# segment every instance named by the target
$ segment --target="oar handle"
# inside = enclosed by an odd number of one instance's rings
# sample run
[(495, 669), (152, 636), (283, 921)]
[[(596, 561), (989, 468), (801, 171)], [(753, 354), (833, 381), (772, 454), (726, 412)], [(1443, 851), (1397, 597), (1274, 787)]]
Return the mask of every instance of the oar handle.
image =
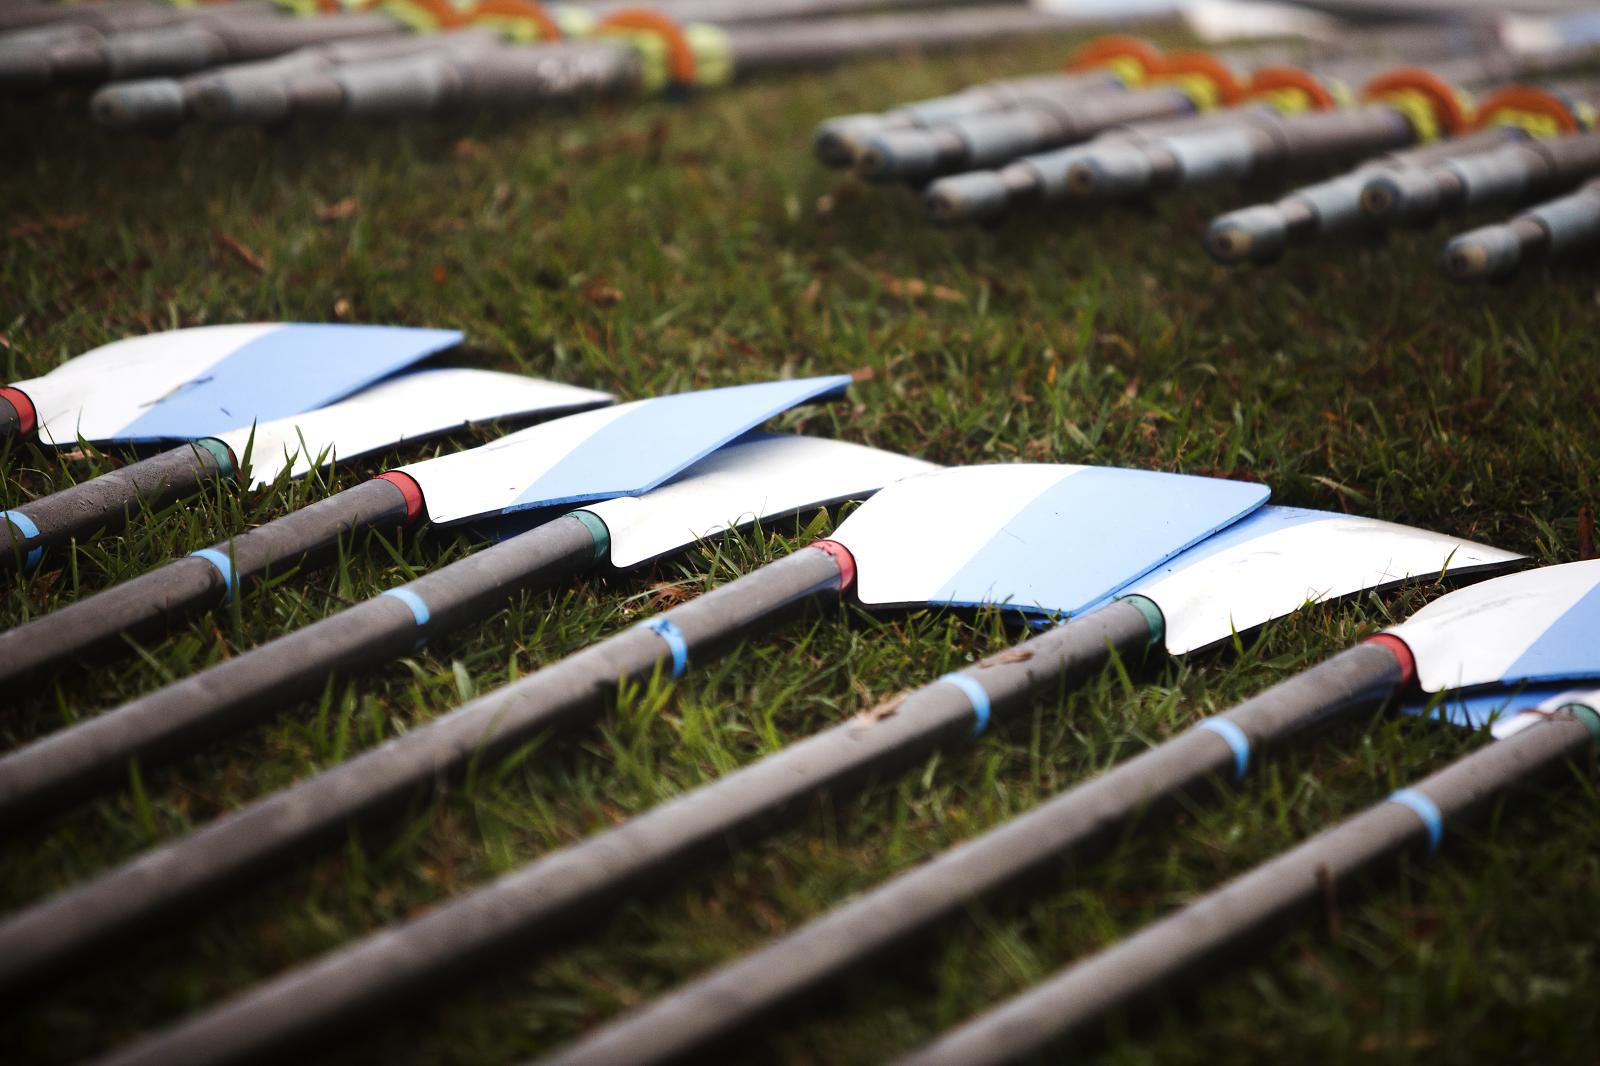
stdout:
[(99, 531), (111, 531), (121, 528), (131, 514), (147, 509), (156, 510), (194, 494), (214, 480), (233, 476), (235, 463), (227, 446), (214, 438), (190, 443), (120, 468), (0, 514), (0, 568), (36, 565), (45, 551)]
[[(128, 863), (0, 922), (0, 989), (16, 987), (98, 949), (114, 937), (191, 908), (229, 888), (278, 870), (296, 853), (343, 839), (352, 823), (400, 803), (476, 758), (492, 758), (548, 728), (592, 718), (614, 695), (619, 684), (647, 679), (657, 670), (734, 641), (822, 599), (836, 598), (843, 582), (840, 559), (826, 551), (809, 547), (666, 613), (468, 703), (429, 724), (138, 857)], [(222, 1049), (273, 1041), (297, 1028), (292, 1013), (263, 1015), (247, 1029), (223, 1023), (221, 1042), (191, 1033), (213, 1031), (209, 1021), (178, 1031), (170, 1039), (187, 1049), (181, 1058), (203, 1062)], [(152, 1061), (173, 1061), (158, 1040)]]
[(224, 603), (233, 591), (277, 568), (333, 548), (341, 537), (373, 528), (398, 528), (420, 512), (420, 498), (409, 494), (395, 483), (380, 478), (368, 481), (259, 527), (0, 634), (0, 685), (92, 655), (104, 656), (128, 650), (125, 638), (143, 639), (160, 634), (184, 616)]
[(243, 729), (297, 699), (321, 690), (330, 676), (350, 673), (411, 652), (424, 641), (483, 617), (523, 590), (548, 585), (595, 562), (603, 550), (604, 528), (594, 519), (567, 515), (109, 711), (0, 757), (0, 826), (34, 820), (125, 778), (129, 761), (137, 759), (143, 769), (184, 755), (216, 738)]
[[(1081, 854), (1119, 835), (1128, 822), (1217, 777), (1235, 777), (1248, 765), (1250, 748), (1322, 718), (1332, 708), (1372, 705), (1394, 689), (1403, 675), (1390, 649), (1361, 646), (1258, 696), (1225, 716), (1231, 727), (1192, 729), (819, 918), (795, 932), (684, 987), (647, 1008), (626, 1016), (551, 1060), (563, 1066), (617, 1062), (650, 1063), (680, 1059), (752, 1024), (874, 959), (884, 957), (930, 927), (964, 912), (972, 900), (1059, 861), (1066, 851)], [(1126, 654), (1143, 649), (1160, 624), (1150, 601), (1135, 597), (1028, 642), (955, 676), (980, 685), (995, 707), (1026, 706), (1025, 696), (1054, 690), (1061, 666), (1092, 654), (1097, 637), (1103, 664), (1108, 642)], [(895, 710), (894, 718), (922, 716), (920, 697), (950, 700), (956, 685), (941, 682), (920, 691)], [(1110, 625), (1104, 632), (1087, 624), (1103, 619)]]
[(1460, 760), (1385, 801), (1223, 886), (1194, 904), (1079, 963), (1017, 997), (977, 1017), (929, 1047), (901, 1061), (900, 1066), (982, 1066), (1014, 1061), (1088, 1027), (1109, 1012), (1134, 1004), (1169, 983), (1213, 974), (1236, 946), (1279, 929), (1321, 905), (1332, 886), (1370, 874), (1383, 860), (1408, 851), (1432, 852), (1447, 826), (1469, 817), (1512, 786), (1562, 770), (1571, 760), (1591, 754), (1600, 738), (1600, 723), (1587, 708), (1571, 713), (1562, 712)]

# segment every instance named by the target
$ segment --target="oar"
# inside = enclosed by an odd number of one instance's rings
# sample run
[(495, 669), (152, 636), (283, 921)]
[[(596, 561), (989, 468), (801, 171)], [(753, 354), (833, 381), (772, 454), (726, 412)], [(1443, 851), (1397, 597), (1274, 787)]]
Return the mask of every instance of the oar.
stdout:
[(568, 416), (505, 436), (487, 445), (400, 468), (0, 634), (0, 684), (49, 667), (128, 649), (127, 638), (157, 634), (181, 616), (222, 604), (249, 582), (312, 556), (326, 554), (341, 540), (369, 530), (394, 530), (426, 519), (439, 525), (647, 492), (730, 440), (799, 403), (842, 393), (850, 379), (845, 375), (756, 384), (660, 397)]
[(459, 48), (445, 40), (407, 56), (353, 61), (304, 60), (297, 52), (271, 62), (221, 68), (179, 81), (153, 80), (103, 88), (92, 103), (97, 118), (120, 125), (169, 124), (187, 117), (222, 123), (280, 123), (304, 116), (341, 114), (350, 116), (416, 114), (462, 107), (526, 110), (558, 102), (714, 88), (747, 73), (817, 67), (864, 55), (901, 49), (962, 47), (1040, 32), (1069, 32), (1094, 21), (1007, 4), (927, 13), (767, 23), (697, 22), (686, 3), (667, 10), (635, 9), (609, 12), (582, 38), (537, 44), (501, 43), (486, 47)]
[(1443, 270), (1450, 279), (1463, 282), (1510, 279), (1524, 266), (1548, 259), (1577, 258), (1600, 247), (1600, 178), (1587, 183), (1573, 193), (1546, 202), (1513, 217), (1509, 221), (1472, 230), (1449, 241), (1442, 254)]
[[(1151, 646), (1175, 655), (1208, 646), (1307, 604), (1440, 573), (1474, 575), (1517, 559), (1510, 553), (1403, 526), (1312, 511), (1267, 507), (1123, 590), (1116, 602), (872, 710), (852, 724), (835, 728), (543, 861), (554, 870), (580, 859), (614, 876), (666, 844), (701, 805), (715, 812), (749, 795), (788, 804), (883, 771), (870, 762), (894, 756), (893, 768), (917, 765), (935, 749), (966, 740), (994, 721), (1021, 716), (1039, 697), (1051, 697), (1087, 679), (1113, 649), (1126, 661), (1138, 661)], [(976, 895), (1034, 870), (1064, 849), (1116, 837), (1121, 820), (1214, 774), (1243, 773), (1255, 748), (1327, 716), (1380, 702), (1403, 678), (1393, 656), (1380, 648), (1323, 667), (1313, 678), (1285, 684), (1234, 713), (1214, 720), (1039, 809), (1047, 824), (1022, 838), (1013, 832), (969, 862), (952, 853), (867, 895), (603, 1028), (555, 1057), (560, 1063), (661, 1062), (690, 1056), (902, 944), (929, 925), (955, 916)], [(1313, 713), (1290, 717), (1309, 693), (1326, 704)]]
[(723, 529), (867, 496), (891, 481), (932, 468), (927, 462), (861, 446), (806, 437), (758, 436), (725, 446), (664, 485), (642, 495), (602, 501), (535, 528), (348, 609), (0, 757), (0, 824), (35, 820), (102, 787), (124, 780), (130, 760), (146, 769), (248, 725), (303, 696), (320, 691), (331, 676), (349, 674), (410, 652), (420, 644), (482, 619), (520, 592), (545, 586), (589, 567), (634, 568)]
[(44, 375), (0, 388), (0, 438), (36, 433), (44, 444), (70, 448), (78, 442), (130, 444), (195, 439), (248, 424), (298, 414), (342, 398), (427, 357), (461, 343), (458, 331), (361, 325), (260, 323), (201, 327), (158, 333), (117, 341), (71, 359)]
[[(1583, 111), (1571, 97), (1531, 86), (1514, 86), (1494, 92), (1477, 107), (1470, 131), (1456, 137), (1404, 149), (1370, 159), (1345, 174), (1298, 189), (1272, 203), (1254, 205), (1220, 215), (1208, 227), (1204, 245), (1214, 260), (1225, 264), (1274, 262), (1287, 248), (1354, 231), (1370, 231), (1408, 215), (1415, 220), (1439, 207), (1438, 187), (1449, 184), (1449, 195), (1467, 201), (1475, 194), (1486, 199), (1505, 189), (1507, 180), (1526, 181), (1569, 166), (1562, 160), (1573, 151), (1564, 144), (1584, 120)], [(1530, 143), (1537, 129), (1557, 138), (1548, 156), (1542, 144)], [(1426, 187), (1417, 179), (1429, 174), (1436, 194), (1424, 204)]]
[(120, 527), (136, 512), (159, 509), (196, 493), (215, 480), (236, 477), (259, 488), (282, 476), (299, 477), (318, 467), (443, 433), (466, 424), (568, 412), (610, 403), (610, 394), (513, 374), (461, 368), (414, 370), (385, 380), (339, 402), (299, 414), (214, 433), (0, 513), (0, 568), (37, 565), (46, 549)]
[(1511, 790), (1571, 773), (1575, 769), (1591, 770), (1600, 741), (1600, 689), (1566, 693), (1513, 718), (1508, 735), (1442, 769), (1241, 876), (1178, 911), (971, 1020), (928, 1047), (899, 1061), (899, 1066), (982, 1066), (1015, 1061), (1090, 1028), (1109, 1012), (1134, 1005), (1169, 985), (1213, 975), (1244, 948), (1303, 920), (1335, 890), (1362, 881), (1401, 856), (1431, 857), (1445, 839), (1446, 831), (1482, 815)]
[[(870, 498), (842, 524), (836, 534), (465, 705), (372, 751), (240, 810), (0, 923), (0, 987), (12, 988), (97, 950), (112, 938), (167, 916), (184, 914), (228, 886), (268, 875), (296, 853), (345, 839), (351, 825), (408, 798), (474, 759), (492, 759), (553, 727), (594, 721), (621, 684), (646, 680), (664, 667), (674, 675), (761, 630), (833, 601), (854, 577), (870, 603), (965, 605), (999, 602), (1026, 613), (1081, 609), (1260, 505), (1267, 490), (1250, 484), (1153, 472), (1065, 466), (1004, 465), (950, 469), (899, 480)], [(424, 948), (406, 964), (369, 963), (358, 951), (353, 974), (341, 961), (337, 995), (319, 984), (245, 1029), (206, 1020), (195, 1033), (232, 1035), (185, 1037), (179, 1059), (219, 1061), (247, 1052), (261, 1052), (370, 1007), (524, 930), (561, 927), (593, 902), (584, 891), (550, 898), (551, 916), (567, 916), (549, 927), (540, 901), (505, 889), (499, 919), (451, 918), (446, 938), (408, 936), (406, 943)], [(596, 870), (573, 870), (574, 886), (586, 883)], [(721, 846), (715, 834), (702, 844)]]

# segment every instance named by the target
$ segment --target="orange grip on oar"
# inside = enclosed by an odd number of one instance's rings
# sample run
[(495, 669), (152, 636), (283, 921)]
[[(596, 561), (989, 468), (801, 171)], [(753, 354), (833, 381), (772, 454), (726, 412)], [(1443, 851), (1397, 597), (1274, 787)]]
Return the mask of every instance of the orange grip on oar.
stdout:
[(1474, 129), (1495, 126), (1513, 126), (1527, 130), (1535, 135), (1554, 136), (1582, 132), (1587, 124), (1578, 115), (1572, 102), (1546, 90), (1524, 85), (1511, 85), (1491, 93), (1478, 106), (1470, 124)]
[(1203, 109), (1234, 106), (1246, 94), (1246, 87), (1225, 64), (1209, 53), (1189, 50), (1170, 53), (1162, 58), (1159, 68), (1151, 72), (1152, 80), (1175, 83), (1189, 92)]
[(480, 0), (466, 13), (467, 22), (492, 21), (512, 22), (535, 27), (537, 39), (549, 41), (561, 40), (564, 35), (558, 23), (541, 5), (530, 0)]
[(1341, 103), (1323, 80), (1310, 72), (1300, 68), (1288, 66), (1268, 66), (1256, 70), (1245, 87), (1245, 94), (1251, 98), (1268, 97), (1284, 105), (1280, 108), (1287, 112), (1314, 111), (1330, 111), (1338, 109)]
[(1420, 67), (1400, 67), (1373, 78), (1363, 86), (1360, 95), (1363, 101), (1391, 104), (1405, 111), (1417, 127), (1420, 139), (1430, 140), (1459, 133), (1469, 126), (1470, 119), (1461, 93), (1438, 75)]
[(679, 24), (659, 11), (643, 8), (631, 8), (617, 11), (600, 20), (594, 27), (594, 35), (640, 32), (658, 37), (666, 44), (668, 56), (669, 73), (674, 84), (687, 88), (696, 84), (697, 60), (693, 46)]
[(1123, 75), (1130, 84), (1136, 84), (1145, 80), (1160, 69), (1164, 60), (1162, 51), (1151, 43), (1141, 38), (1129, 35), (1113, 34), (1098, 37), (1077, 49), (1068, 58), (1064, 68), (1071, 73), (1101, 68), (1108, 68)]

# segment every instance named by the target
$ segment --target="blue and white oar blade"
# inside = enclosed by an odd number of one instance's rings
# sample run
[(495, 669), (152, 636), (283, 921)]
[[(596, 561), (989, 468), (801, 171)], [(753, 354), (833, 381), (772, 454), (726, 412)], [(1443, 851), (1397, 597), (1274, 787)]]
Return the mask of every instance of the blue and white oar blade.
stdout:
[(1508, 566), (1522, 558), (1514, 553), (1431, 531), (1364, 518), (1305, 509), (1267, 506), (1183, 553), (1118, 593), (1143, 595), (1158, 604), (1165, 621), (1165, 647), (1170, 654), (1186, 653), (1221, 641), (1308, 605), (1414, 578), (1435, 578), (1446, 572), (1457, 576)]
[(1492, 726), (1498, 732), (1502, 725), (1525, 711), (1539, 706), (1554, 696), (1570, 689), (1570, 683), (1553, 683), (1542, 685), (1516, 685), (1453, 691), (1408, 700), (1402, 706), (1402, 713), (1414, 716), (1425, 716), (1458, 727), (1477, 729)]
[(933, 463), (851, 443), (800, 436), (762, 434), (750, 436), (713, 452), (668, 483), (640, 496), (614, 498), (585, 508), (603, 520), (610, 534), (610, 562), (617, 567), (633, 566), (683, 548), (721, 531), (851, 499), (864, 499), (895, 480), (936, 469)]
[(1028, 614), (1051, 615), (1080, 612), (1180, 552), (1260, 507), (1269, 494), (1265, 487), (1246, 483), (1148, 471), (1064, 465), (1011, 464), (951, 468), (898, 481), (864, 504), (833, 534), (856, 558), (858, 599), (871, 606), (949, 605), (966, 606), (1000, 605)]
[(508, 373), (460, 368), (414, 370), (382, 381), (348, 398), (310, 412), (218, 434), (241, 462), (249, 449), (251, 482), (258, 487), (272, 482), (285, 471), (298, 478), (321, 462), (349, 459), (475, 423), (561, 413), (610, 404), (609, 393)]
[(1423, 608), (1404, 623), (1387, 631), (1405, 643), (1415, 658), (1418, 682), (1424, 691), (1432, 693), (1483, 686), (1571, 682), (1600, 676), (1600, 559), (1537, 569), (1493, 579), (1449, 594)]
[(198, 439), (256, 422), (283, 418), (332, 403), (439, 351), (459, 345), (459, 331), (339, 324), (244, 324), (190, 328), (117, 341), (79, 356), (46, 375), (14, 384), (36, 406), (41, 441), (68, 447), (80, 437), (91, 441), (131, 443)]
[(483, 446), (403, 468), (421, 487), (430, 520), (437, 523), (461, 522), (520, 511), (640, 494), (661, 484), (721, 446), (795, 405), (843, 393), (851, 378), (841, 375), (722, 388), (653, 398), (563, 418), (515, 433)]

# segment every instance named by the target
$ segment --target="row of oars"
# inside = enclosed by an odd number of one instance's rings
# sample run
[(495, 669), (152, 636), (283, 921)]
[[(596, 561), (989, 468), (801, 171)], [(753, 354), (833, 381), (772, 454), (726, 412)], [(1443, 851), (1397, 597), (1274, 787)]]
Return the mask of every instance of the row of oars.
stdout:
[[(1227, 182), (1270, 181), (1337, 173), (1268, 203), (1229, 212), (1209, 226), (1204, 246), (1219, 263), (1271, 263), (1290, 247), (1330, 236), (1426, 225), (1474, 211), (1533, 204), (1508, 222), (1465, 233), (1445, 246), (1443, 269), (1456, 280), (1505, 279), (1526, 263), (1562, 257), (1579, 260), (1600, 245), (1600, 202), (1592, 182), (1600, 172), (1600, 131), (1594, 130), (1600, 83), (1583, 75), (1600, 61), (1594, 20), (1552, 20), (1537, 46), (1448, 30), (1350, 33), (1342, 41), (1354, 54), (1296, 66), (1245, 51), (1161, 55), (1140, 42), (1113, 38), (1095, 42), (1072, 58), (1067, 72), (998, 82), (876, 114), (842, 116), (819, 125), (814, 140), (817, 157), (829, 166), (850, 167), (867, 180), (917, 184), (930, 219), (944, 224), (996, 220), (1009, 213), (1051, 205), (1086, 211), (1109, 203)], [(1388, 68), (1381, 60), (1385, 43), (1404, 49), (1408, 66)]]
[[(556, 729), (598, 723), (620, 686), (688, 673), (757, 633), (848, 598), (866, 609), (993, 607), (1046, 631), (445, 903), (423, 916), (342, 948), (113, 1054), (112, 1062), (229, 1062), (281, 1055), (419, 996), (447, 994), (466, 970), (572, 932), (758, 838), (823, 794), (838, 797), (966, 742), (1102, 671), (1200, 651), (1310, 604), (1409, 581), (1485, 581), (1440, 597), (1407, 622), (1189, 731), (566, 1050), (567, 1061), (652, 1061), (688, 1056), (938, 924), (959, 918), (967, 901), (1095, 844), (1209, 779), (1241, 778), (1271, 750), (1324, 723), (1395, 701), (1478, 725), (1533, 706), (1514, 735), (1372, 816), (1378, 829), (1339, 830), (1334, 876), (1438, 835), (1477, 801), (1586, 750), (1594, 699), (1550, 693), (1549, 687), (1600, 679), (1592, 632), (1600, 620), (1600, 563), (1578, 563), (1493, 577), (1520, 558), (1462, 538), (1343, 515), (1268, 505), (1261, 485), (1151, 471), (1044, 464), (945, 467), (833, 440), (748, 432), (797, 404), (841, 396), (846, 377), (752, 384), (607, 405), (608, 397), (575, 389), (550, 405), (592, 408), (394, 471), (0, 634), (0, 679), (10, 682), (129, 648), (127, 636), (180, 626), (181, 615), (254, 594), (263, 574), (408, 523), (527, 525), (487, 549), (0, 756), (0, 821), (33, 825), (127, 780), (128, 770), (186, 757), (342, 678), (410, 653), (421, 641), (485, 619), (518, 593), (599, 565), (628, 568), (729, 528), (866, 498), (828, 537), (467, 703), (405, 734), (0, 919), (0, 987), (11, 994), (88, 963), (121, 938), (155, 932), (388, 818), (446, 780)], [(210, 437), (231, 455), (215, 402), (258, 394), (278, 329), (248, 335), (214, 327), (113, 345), (5, 391), (16, 425), (62, 445), (53, 427), (126, 417), (128, 398), (110, 369), (127, 364), (154, 389), (187, 372), (210, 392), (169, 388), (139, 410), (137, 432)], [(56, 558), (27, 531), (54, 512), (41, 500), (4, 513), (19, 566)], [(1183, 969), (1115, 964), (1097, 1006), (1108, 1009)], [(377, 334), (367, 372), (437, 350), (448, 337)], [(169, 452), (201, 472), (161, 498), (231, 475), (216, 449), (195, 444)], [(1282, 915), (1279, 896), (1232, 888), (1253, 906), (1227, 905), (1242, 933)], [(309, 408), (361, 383), (348, 378), (303, 401)], [(349, 342), (334, 326), (301, 346)], [(1022, 1052), (1013, 1026), (995, 1053)], [(1475, 781), (1470, 796), (1451, 789), (1460, 774)], [(1162, 940), (1152, 958), (1184, 959)]]

